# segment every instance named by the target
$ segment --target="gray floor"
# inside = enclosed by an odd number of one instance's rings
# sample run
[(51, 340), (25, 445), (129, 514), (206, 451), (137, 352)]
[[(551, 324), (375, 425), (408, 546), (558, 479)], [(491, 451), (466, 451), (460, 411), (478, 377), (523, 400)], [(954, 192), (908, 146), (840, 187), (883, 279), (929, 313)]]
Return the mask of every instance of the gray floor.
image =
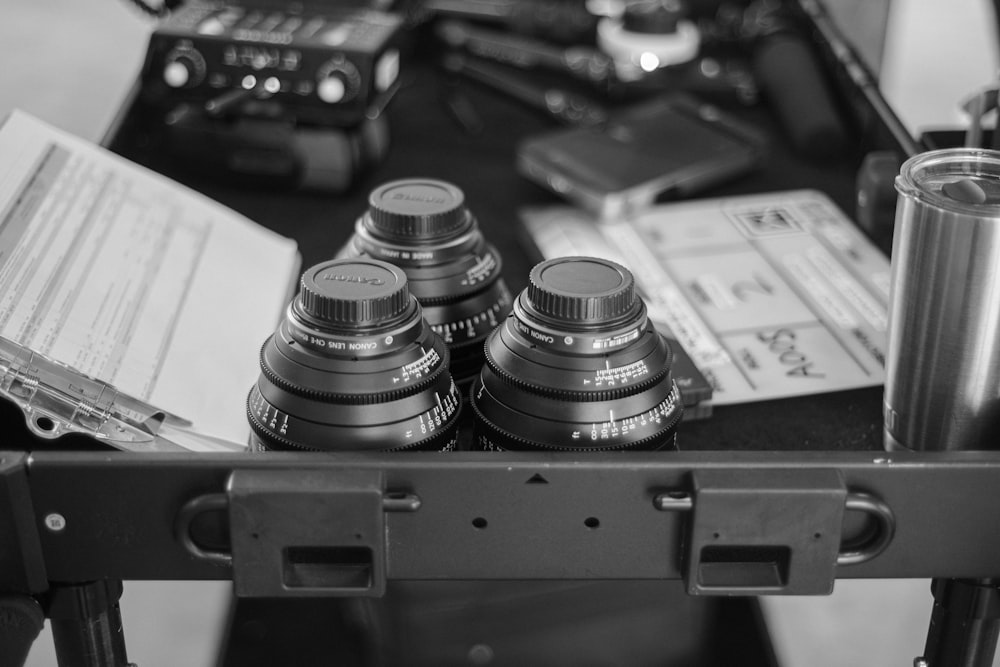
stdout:
[[(138, 71), (152, 23), (122, 0), (4, 0), (0, 33), (0, 115), (18, 106), (60, 127), (92, 140), (99, 139)], [(765, 609), (784, 667), (820, 667), (909, 665), (922, 648), (930, 606), (928, 582), (900, 581), (839, 581), (833, 596), (818, 598), (790, 598), (765, 600)], [(227, 592), (226, 584), (129, 582), (122, 603), (130, 658), (142, 667), (209, 667), (214, 655)], [(30, 667), (50, 667), (56, 663), (48, 634), (39, 639), (28, 663)], [(848, 13), (864, 10), (864, 0), (843, 0), (855, 6)]]

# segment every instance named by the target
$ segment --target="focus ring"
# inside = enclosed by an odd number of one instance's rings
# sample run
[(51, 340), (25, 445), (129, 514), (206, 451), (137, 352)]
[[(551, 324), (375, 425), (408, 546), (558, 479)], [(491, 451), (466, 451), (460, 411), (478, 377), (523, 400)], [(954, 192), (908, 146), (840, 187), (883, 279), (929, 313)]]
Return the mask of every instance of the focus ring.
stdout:
[(464, 204), (464, 194), (460, 189), (446, 182), (428, 179), (405, 179), (384, 184), (370, 193), (368, 214), (373, 229), (389, 238), (432, 238), (451, 233), (463, 227), (467, 222), (467, 213)]
[[(502, 429), (484, 417), (476, 405), (475, 401), (471, 402), (479, 427), (486, 430), (485, 434), (481, 431), (477, 432), (476, 436), (480, 441), (484, 438), (489, 439), (490, 435), (499, 436), (492, 439), (500, 442), (493, 442), (494, 448), (502, 450), (513, 449), (501, 446), (503, 440), (519, 445), (518, 451), (543, 451), (576, 452), (584, 451), (595, 452), (607, 452), (633, 450), (643, 450), (649, 444), (663, 439), (662, 434), (654, 434), (640, 440), (616, 446), (577, 447), (569, 446), (550, 445), (530, 440)], [(676, 445), (676, 433), (674, 433), (657, 448), (658, 451)], [(678, 415), (676, 422), (680, 419)], [(672, 427), (677, 424), (673, 422)]]
[(641, 392), (658, 383), (668, 376), (670, 372), (669, 367), (662, 367), (658, 373), (654, 373), (647, 379), (636, 384), (621, 388), (592, 391), (574, 390), (540, 386), (523, 380), (506, 371), (495, 359), (488, 344), (485, 348), (486, 363), (491, 371), (503, 382), (508, 385), (536, 395), (570, 401), (575, 400), (590, 402), (614, 400), (627, 397)]
[(419, 382), (396, 389), (381, 389), (376, 393), (361, 393), (327, 392), (294, 384), (278, 375), (270, 366), (266, 359), (266, 350), (273, 336), (266, 340), (259, 353), (259, 363), (261, 371), (267, 381), (282, 390), (295, 395), (310, 399), (354, 405), (369, 405), (388, 402), (416, 394), (424, 390), (435, 382), (443, 372), (447, 371), (448, 364), (444, 361), (432, 372)]
[[(293, 441), (280, 435), (274, 433), (265, 427), (256, 416), (250, 406), (248, 396), (247, 408), (246, 412), (251, 429), (258, 438), (266, 443), (270, 448), (288, 451), (313, 452), (320, 452), (324, 450), (307, 446)], [(454, 434), (447, 431), (440, 431), (430, 436), (417, 442), (398, 447), (388, 448), (382, 451), (400, 451), (413, 450), (425, 448), (438, 449), (437, 442), (448, 437), (454, 442)]]

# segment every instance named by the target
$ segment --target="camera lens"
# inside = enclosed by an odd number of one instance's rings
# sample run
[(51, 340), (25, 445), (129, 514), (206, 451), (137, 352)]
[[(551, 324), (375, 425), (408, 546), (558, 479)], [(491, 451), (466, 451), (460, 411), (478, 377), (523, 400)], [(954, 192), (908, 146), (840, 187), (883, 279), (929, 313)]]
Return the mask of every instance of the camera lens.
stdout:
[(511, 311), (511, 295), (501, 275), (501, 259), (495, 248), (484, 239), (476, 219), (466, 206), (463, 192), (453, 184), (431, 179), (405, 179), (384, 184), (370, 193), (368, 210), (357, 220), (355, 233), (340, 255), (349, 257), (368, 256), (389, 262), (403, 269), (408, 277), (411, 291), (423, 307), (424, 316), (434, 331), (444, 339), (451, 352), (451, 373), (464, 395), (484, 363), (483, 344), (487, 336)]
[(260, 356), (261, 373), (248, 398), (248, 416), (252, 431), (251, 445), (254, 449), (346, 451), (350, 450), (451, 449), (455, 446), (461, 398), (447, 368), (449, 354), (446, 345), (427, 325), (418, 302), (409, 292), (407, 277), (398, 267), (370, 258), (332, 260), (312, 267), (301, 276), (300, 290), (275, 333), (263, 345)]
[(679, 391), (671, 375), (672, 355), (669, 345), (647, 318), (645, 305), (635, 292), (633, 275), (615, 262), (585, 257), (568, 257), (545, 261), (531, 269), (528, 287), (519, 295), (507, 320), (491, 334), (486, 343), (486, 363), (470, 394), (475, 417), (474, 447), (490, 450), (553, 450), (576, 451), (637, 449), (655, 450), (673, 447), (683, 409)]

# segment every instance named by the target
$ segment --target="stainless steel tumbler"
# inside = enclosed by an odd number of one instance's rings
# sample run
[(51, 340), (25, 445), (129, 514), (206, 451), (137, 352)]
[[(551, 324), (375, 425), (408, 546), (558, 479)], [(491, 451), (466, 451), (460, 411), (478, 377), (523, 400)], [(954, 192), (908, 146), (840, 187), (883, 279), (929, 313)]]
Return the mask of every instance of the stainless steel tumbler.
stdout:
[(898, 198), (893, 246), (884, 404), (886, 450), (979, 450), (1000, 448), (1000, 224), (1000, 152), (976, 149), (948, 149), (919, 154), (904, 163), (896, 180)]

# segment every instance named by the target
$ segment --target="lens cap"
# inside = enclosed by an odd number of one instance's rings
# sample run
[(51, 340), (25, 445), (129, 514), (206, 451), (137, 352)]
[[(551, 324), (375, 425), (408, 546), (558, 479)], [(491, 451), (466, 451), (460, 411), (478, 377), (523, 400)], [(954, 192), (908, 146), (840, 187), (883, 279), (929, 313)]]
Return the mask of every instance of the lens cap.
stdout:
[(564, 257), (544, 262), (534, 267), (529, 276), (528, 300), (537, 312), (547, 318), (567, 324), (580, 323), (606, 323), (631, 313), (637, 306), (632, 274), (619, 265), (604, 259), (584, 257)]
[(406, 311), (410, 300), (406, 274), (395, 266), (371, 258), (359, 258), (351, 260), (335, 260), (314, 266), (303, 274), (301, 281), (300, 301), (303, 313), (323, 323), (349, 326), (368, 326), (394, 319)]
[(390, 238), (434, 238), (452, 233), (468, 224), (463, 192), (455, 186), (445, 182), (431, 179), (405, 179), (384, 184), (371, 192), (369, 199), (369, 214), (373, 229)]

